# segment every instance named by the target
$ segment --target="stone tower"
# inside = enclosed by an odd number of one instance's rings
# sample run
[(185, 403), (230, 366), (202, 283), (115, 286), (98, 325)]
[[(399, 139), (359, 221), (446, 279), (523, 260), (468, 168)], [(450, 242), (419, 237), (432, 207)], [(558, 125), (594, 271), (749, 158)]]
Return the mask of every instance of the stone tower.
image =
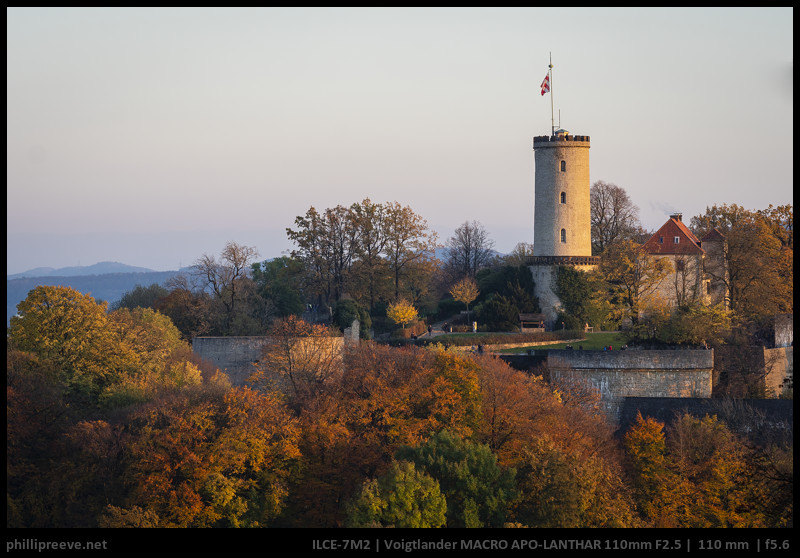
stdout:
[(590, 179), (589, 159), (590, 137), (571, 134), (564, 130), (556, 130), (552, 136), (537, 136), (532, 140), (535, 158), (534, 255), (528, 262), (536, 285), (536, 291), (548, 328), (559, 328), (560, 324), (555, 323), (560, 304), (555, 292), (555, 276), (558, 266), (569, 265), (584, 271), (596, 268), (600, 259), (591, 255)]
[(588, 136), (572, 136), (563, 130), (557, 130), (553, 136), (534, 137), (535, 171), (534, 239), (534, 256), (591, 256), (590, 215), (589, 193), (590, 189), (589, 156), (590, 141)]

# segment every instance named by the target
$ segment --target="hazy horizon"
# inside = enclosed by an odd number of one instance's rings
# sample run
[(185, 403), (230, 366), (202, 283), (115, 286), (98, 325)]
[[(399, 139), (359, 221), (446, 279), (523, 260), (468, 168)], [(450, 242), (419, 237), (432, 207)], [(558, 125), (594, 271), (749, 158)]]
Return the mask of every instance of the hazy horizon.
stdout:
[(591, 136), (591, 182), (601, 180), (622, 186), (639, 208), (643, 227), (657, 229), (677, 210), (688, 219), (715, 204), (735, 203), (754, 210), (793, 202), (793, 8), (318, 8), (7, 8), (7, 274), (111, 261), (162, 271), (190, 265), (204, 254), (218, 254), (229, 240), (258, 248), (261, 260), (279, 256), (293, 248), (284, 231), (313, 205), (318, 210), (368, 199), (409, 205), (445, 241), (463, 221), (482, 222), (499, 252), (509, 252), (519, 242), (533, 242), (533, 137), (551, 132), (551, 97), (538, 91), (552, 53), (555, 120), (572, 133)]

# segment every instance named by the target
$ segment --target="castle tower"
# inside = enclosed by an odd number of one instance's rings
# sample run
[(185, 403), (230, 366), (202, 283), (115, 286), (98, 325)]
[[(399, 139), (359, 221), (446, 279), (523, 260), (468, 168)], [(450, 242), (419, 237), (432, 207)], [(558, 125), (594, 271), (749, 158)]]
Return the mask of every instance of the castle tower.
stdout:
[(534, 137), (533, 144), (535, 160), (534, 256), (591, 256), (590, 186), (589, 157), (590, 140), (588, 136), (571, 136), (564, 130), (556, 130), (552, 137), (544, 136)]
[(589, 156), (590, 140), (589, 136), (571, 135), (566, 130), (555, 130), (552, 136), (537, 136), (532, 140), (535, 158), (534, 255), (527, 261), (534, 278), (536, 293), (548, 328), (553, 329), (561, 328), (555, 321), (561, 305), (555, 291), (556, 278), (558, 266), (570, 266), (583, 271), (595, 269), (601, 258), (591, 256), (591, 225)]

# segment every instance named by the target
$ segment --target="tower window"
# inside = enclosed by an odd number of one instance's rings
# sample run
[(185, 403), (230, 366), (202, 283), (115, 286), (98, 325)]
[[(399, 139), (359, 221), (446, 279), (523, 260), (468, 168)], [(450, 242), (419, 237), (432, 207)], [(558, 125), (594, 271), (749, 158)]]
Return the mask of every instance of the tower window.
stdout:
[(560, 236), (561, 234), (561, 241), (562, 243), (566, 243), (566, 231), (565, 229), (561, 229)]
[(566, 204), (566, 194), (565, 192), (561, 192), (560, 196), (560, 200), (561, 204)]
[(565, 160), (561, 160), (560, 164), (560, 168), (561, 172), (565, 172), (566, 170), (566, 162)]

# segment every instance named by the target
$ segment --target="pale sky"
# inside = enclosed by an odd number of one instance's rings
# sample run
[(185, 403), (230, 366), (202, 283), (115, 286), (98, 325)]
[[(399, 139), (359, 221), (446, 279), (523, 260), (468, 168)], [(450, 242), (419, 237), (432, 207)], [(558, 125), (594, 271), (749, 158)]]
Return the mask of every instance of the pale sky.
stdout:
[(363, 200), (408, 204), (444, 241), (465, 221), (480, 221), (500, 252), (508, 252), (519, 242), (533, 242), (533, 136), (551, 133), (551, 98), (539, 92), (552, 52), (555, 117), (570, 133), (591, 136), (591, 181), (603, 180), (623, 187), (640, 210), (642, 225), (654, 231), (676, 210), (687, 220), (713, 204), (735, 203), (754, 210), (793, 202), (793, 8), (342, 8), (7, 8), (7, 273), (113, 261), (164, 271), (191, 264), (204, 254), (218, 255), (228, 240), (258, 248), (262, 261), (292, 249), (284, 231), (312, 206), (322, 210)]

